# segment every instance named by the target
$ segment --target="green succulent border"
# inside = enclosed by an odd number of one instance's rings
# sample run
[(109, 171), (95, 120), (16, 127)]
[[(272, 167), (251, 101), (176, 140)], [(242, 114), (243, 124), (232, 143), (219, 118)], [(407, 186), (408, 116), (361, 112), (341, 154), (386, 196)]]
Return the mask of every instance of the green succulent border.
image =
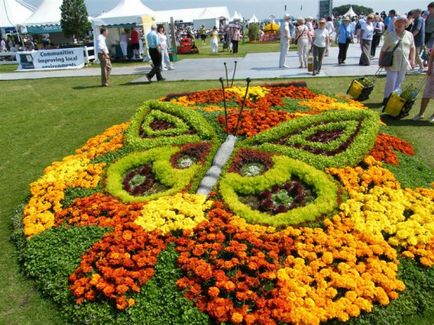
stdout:
[[(244, 177), (236, 173), (226, 173), (223, 177), (220, 183), (220, 192), (225, 202), (234, 213), (244, 218), (250, 223), (256, 223), (279, 227), (299, 224), (305, 222), (314, 220), (321, 215), (331, 212), (337, 206), (338, 190), (334, 182), (324, 173), (302, 162), (283, 156), (273, 156), (274, 166), (263, 174), (258, 176), (248, 177)], [(240, 201), (237, 193), (245, 195), (256, 194), (261, 191), (265, 190), (276, 184), (281, 184), (290, 179), (291, 175), (297, 176), (304, 182), (314, 187), (317, 197), (314, 202), (304, 207), (294, 209), (290, 211), (272, 216), (268, 214), (253, 209)]]
[[(329, 167), (334, 167), (353, 166), (360, 162), (364, 157), (374, 146), (376, 137), (378, 132), (380, 119), (377, 113), (369, 111), (346, 111), (342, 112), (332, 111), (323, 114), (305, 117), (298, 119), (286, 122), (272, 129), (263, 132), (253, 137), (240, 142), (239, 146), (255, 147), (256, 149), (263, 150), (270, 152), (283, 154), (295, 159), (299, 159), (319, 169), (323, 169)], [(354, 140), (345, 151), (334, 156), (325, 156), (314, 154), (304, 150), (292, 147), (270, 143), (287, 135), (287, 134), (308, 128), (310, 124), (321, 122), (330, 122), (347, 121), (354, 120), (361, 121), (361, 128), (358, 134)]]
[[(122, 158), (108, 168), (107, 173), (106, 190), (111, 194), (119, 198), (125, 202), (139, 202), (148, 201), (163, 196), (174, 194), (186, 188), (190, 183), (198, 171), (199, 165), (193, 164), (190, 168), (184, 169), (175, 169), (171, 166), (170, 157), (180, 149), (176, 147), (165, 147), (161, 148), (156, 148), (143, 152), (134, 152)], [(170, 187), (169, 190), (141, 197), (131, 195), (121, 187), (124, 174), (131, 169), (145, 164), (152, 164), (152, 168), (156, 178), (164, 185)]]
[[(152, 110), (145, 116), (141, 126), (143, 129), (145, 134), (150, 137), (154, 137), (176, 135), (180, 135), (185, 133), (189, 131), (189, 126), (180, 118), (170, 114), (157, 110)], [(160, 130), (156, 131), (151, 128), (150, 125), (155, 119), (161, 119), (174, 124), (175, 128), (168, 129), (164, 130)]]
[[(154, 101), (147, 101), (137, 110), (131, 121), (130, 127), (126, 130), (125, 138), (126, 144), (137, 150), (154, 148), (166, 145), (175, 145), (184, 144), (192, 142), (197, 142), (203, 140), (211, 140), (216, 138), (215, 132), (204, 117), (199, 113), (192, 110), (186, 110), (185, 108), (169, 103)], [(152, 111), (160, 111), (179, 118), (188, 125), (190, 129), (194, 130), (197, 134), (180, 134), (172, 136), (168, 135), (154, 138), (142, 138), (139, 136), (140, 128), (145, 120), (146, 116)]]

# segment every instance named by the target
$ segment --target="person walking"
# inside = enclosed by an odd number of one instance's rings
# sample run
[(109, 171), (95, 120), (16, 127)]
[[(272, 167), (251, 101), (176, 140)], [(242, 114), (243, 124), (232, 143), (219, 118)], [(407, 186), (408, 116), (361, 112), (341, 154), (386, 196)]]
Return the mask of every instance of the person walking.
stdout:
[(425, 44), (427, 48), (431, 48), (434, 44), (434, 2), (430, 2), (432, 3), (429, 3), (427, 8), (429, 13), (425, 21)]
[(349, 17), (346, 15), (343, 19), (343, 22), (339, 27), (337, 34), (337, 41), (339, 49), (338, 60), (338, 64), (345, 64), (345, 62), (349, 45), (349, 44), (353, 42), (354, 32), (353, 26)]
[(313, 75), (319, 74), (322, 66), (322, 63), (325, 52), (327, 45), (330, 40), (330, 36), (328, 32), (325, 28), (326, 20), (322, 18), (319, 22), (319, 28), (314, 31), (313, 42), (313, 49), (312, 47), (314, 61), (313, 66)]
[(218, 27), (214, 26), (212, 31), (211, 34), (211, 50), (213, 54), (218, 54), (218, 33), (217, 28)]
[[(334, 28), (333, 18), (330, 16), (329, 15), (326, 19), (326, 23), (325, 27), (328, 32), (330, 36), (330, 40), (331, 40), (335, 32), (335, 26)], [(330, 42), (329, 40), (327, 47), (326, 48), (325, 56), (329, 57)]]
[[(425, 82), (425, 88), (423, 96), (421, 101), (419, 113), (412, 118), (416, 121), (424, 119), (424, 114), (428, 105), (429, 101), (434, 98), (434, 73), (433, 69), (434, 59), (434, 47), (432, 47), (430, 53), (429, 60), (428, 58), (428, 63), (427, 78)], [(428, 119), (430, 123), (434, 123), (434, 112)]]
[(112, 69), (112, 66), (109, 52), (106, 43), (106, 38), (108, 34), (108, 30), (104, 27), (100, 27), (100, 34), (97, 38), (97, 48), (98, 58), (100, 62), (101, 70), (101, 87), (108, 87), (109, 85), (110, 74)]
[(232, 53), (234, 54), (238, 53), (238, 48), (239, 42), (241, 38), (241, 36), (240, 29), (238, 25), (236, 25), (233, 30), (232, 39), (231, 38), (232, 46)]
[(159, 25), (157, 29), (157, 34), (159, 39), (161, 52), (162, 60), (161, 67), (163, 71), (168, 70), (174, 70), (174, 68), (171, 62), (170, 63), (170, 59), (168, 51), (167, 37), (165, 34), (165, 30), (163, 25)]
[[(392, 92), (400, 88), (403, 81), (404, 81), (406, 73), (409, 68), (414, 68), (415, 64), (415, 50), (413, 34), (405, 30), (408, 21), (406, 16), (400, 16), (395, 20), (394, 27), (394, 31), (386, 34), (383, 46), (380, 53), (379, 64), (380, 67), (385, 69), (387, 73), (386, 84), (384, 94), (383, 104), (385, 104)], [(386, 67), (383, 64), (383, 59), (385, 51), (391, 51), (396, 48), (393, 54), (393, 62), (392, 66)]]
[(279, 68), (283, 69), (284, 68), (290, 68), (285, 64), (286, 60), (286, 57), (288, 52), (290, 36), (289, 23), (290, 16), (286, 14), (284, 16), (284, 20), (281, 25), (280, 28), (280, 53), (279, 64)]
[(162, 77), (161, 70), (161, 66), (162, 60), (160, 42), (156, 31), (157, 27), (155, 24), (151, 26), (151, 31), (147, 34), (146, 38), (149, 51), (153, 65), (153, 66), (150, 72), (145, 75), (150, 83), (154, 75), (156, 75), (158, 81), (162, 81), (166, 80)]
[(296, 35), (295, 42), (297, 43), (298, 51), (298, 55), (300, 64), (299, 68), (306, 68), (307, 66), (307, 58), (309, 49), (309, 45), (311, 41), (311, 37), (309, 33), (308, 27), (305, 24), (305, 20), (301, 17), (297, 19)]
[(419, 9), (415, 9), (414, 11), (413, 9), (413, 14), (414, 22), (411, 31), (413, 34), (415, 44), (416, 52), (415, 57), (416, 59), (416, 63), (419, 67), (419, 72), (422, 73), (424, 68), (423, 61), (422, 63), (421, 55), (425, 42), (425, 22), (421, 15), (421, 10)]
[(388, 15), (385, 19), (384, 21), (385, 25), (385, 28), (388, 34), (394, 31), (394, 24), (397, 18), (396, 13), (397, 12), (393, 9), (389, 11)]
[(376, 55), (376, 50), (379, 45), (382, 36), (384, 32), (385, 28), (384, 24), (380, 15), (376, 15), (375, 17), (374, 28), (374, 33), (372, 42), (371, 47), (371, 59), (375, 57)]
[(369, 66), (370, 64), (371, 48), (374, 32), (374, 27), (373, 22), (374, 18), (373, 14), (369, 14), (367, 17), (367, 21), (361, 24), (360, 34), (360, 38), (361, 52), (362, 50), (361, 56), (359, 61), (359, 65), (365, 66)]

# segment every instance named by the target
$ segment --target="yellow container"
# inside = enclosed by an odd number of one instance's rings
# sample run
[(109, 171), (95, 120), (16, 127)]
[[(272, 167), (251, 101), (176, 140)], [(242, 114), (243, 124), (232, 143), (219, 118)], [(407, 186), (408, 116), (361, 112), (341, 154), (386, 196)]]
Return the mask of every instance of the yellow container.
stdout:
[(359, 98), (364, 88), (364, 85), (357, 80), (353, 80), (349, 88), (347, 93), (349, 95), (355, 99)]
[(308, 56), (308, 62), (307, 64), (308, 72), (313, 72), (313, 56)]
[(403, 108), (406, 103), (406, 100), (401, 97), (397, 94), (396, 93), (392, 93), (388, 101), (384, 110), (385, 113), (391, 116), (395, 117), (399, 116)]

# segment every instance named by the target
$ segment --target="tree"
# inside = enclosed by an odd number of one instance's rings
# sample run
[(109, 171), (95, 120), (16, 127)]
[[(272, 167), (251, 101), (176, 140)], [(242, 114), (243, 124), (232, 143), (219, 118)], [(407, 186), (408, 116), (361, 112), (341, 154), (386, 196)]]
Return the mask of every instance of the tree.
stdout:
[(259, 37), (259, 24), (255, 23), (253, 23), (249, 25), (248, 29), (248, 33), (249, 41), (257, 41)]
[(350, 9), (351, 5), (354, 11), (357, 15), (363, 15), (365, 16), (374, 12), (372, 8), (356, 5), (352, 5), (348, 4), (349, 5), (344, 5), (336, 7), (334, 7), (332, 11), (334, 16), (336, 17), (338, 16), (342, 16)]
[(66, 36), (82, 37), (90, 30), (91, 26), (88, 20), (88, 14), (87, 9), (85, 5), (84, 0), (63, 0), (61, 7), (61, 26), (63, 31)]

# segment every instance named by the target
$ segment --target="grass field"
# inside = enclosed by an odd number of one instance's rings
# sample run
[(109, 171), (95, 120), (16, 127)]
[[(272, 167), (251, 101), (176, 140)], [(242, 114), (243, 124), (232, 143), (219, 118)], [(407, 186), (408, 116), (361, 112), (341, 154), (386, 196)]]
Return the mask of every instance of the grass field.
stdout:
[[(1, 186), (0, 209), (0, 250), (1, 254), (0, 275), (0, 324), (58, 324), (62, 323), (55, 306), (45, 299), (32, 287), (32, 283), (21, 275), (16, 260), (15, 249), (10, 240), (12, 226), (10, 216), (28, 194), (29, 183), (37, 179), (51, 162), (61, 159), (83, 144), (89, 138), (100, 133), (109, 126), (128, 120), (136, 109), (144, 100), (157, 98), (168, 93), (190, 91), (220, 86), (217, 81), (179, 82), (170, 82), (134, 85), (128, 83), (137, 77), (131, 76), (112, 77), (113, 88), (99, 88), (99, 77), (83, 78), (71, 78), (0, 82), (3, 96), (0, 101), (1, 114), (0, 119), (1, 158), (0, 163)], [(423, 161), (434, 168), (434, 145), (432, 138), (434, 126), (426, 122), (417, 122), (407, 119), (402, 121), (385, 120), (397, 135), (410, 141)], [(344, 93), (352, 79), (344, 78), (319, 78), (308, 80), (308, 87), (334, 93)], [(365, 103), (374, 110), (379, 110), (384, 86), (384, 79), (379, 79), (371, 99)], [(433, 315), (422, 315), (408, 324), (429, 324)], [(434, 113), (434, 108), (432, 102), (427, 113)], [(414, 80), (420, 76), (409, 76), (407, 80)], [(412, 115), (418, 110), (419, 100)]]

